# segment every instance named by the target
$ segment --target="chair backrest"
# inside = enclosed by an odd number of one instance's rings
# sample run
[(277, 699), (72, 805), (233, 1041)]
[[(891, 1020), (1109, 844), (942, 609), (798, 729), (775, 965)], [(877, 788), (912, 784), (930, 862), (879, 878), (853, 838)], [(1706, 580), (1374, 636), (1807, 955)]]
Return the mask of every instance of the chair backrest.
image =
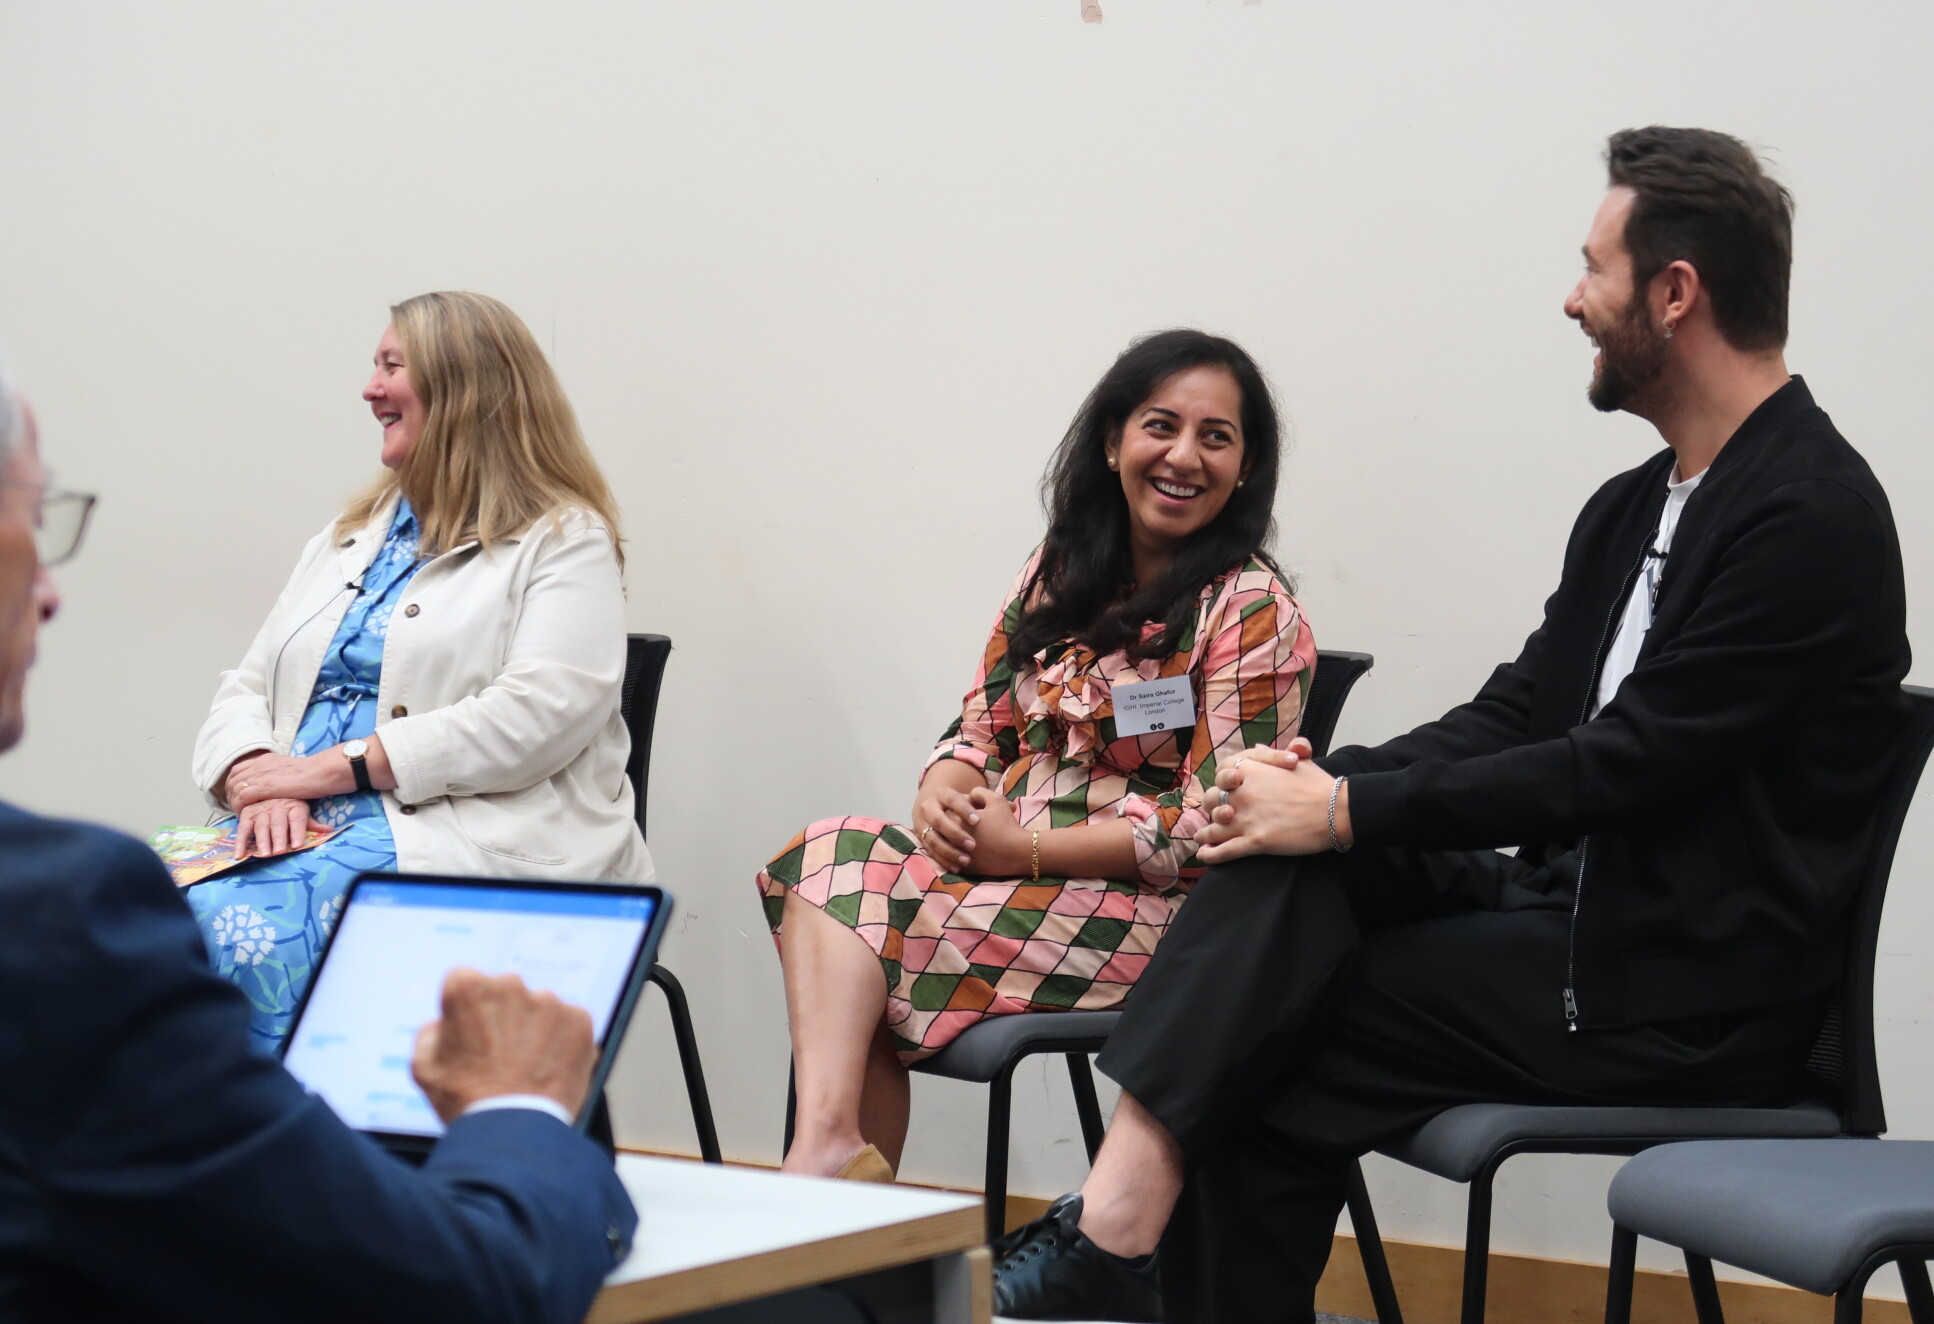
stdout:
[(1849, 918), (1848, 953), (1844, 982), (1835, 994), (1808, 1061), (1807, 1071), (1841, 1113), (1844, 1127), (1850, 1133), (1878, 1135), (1886, 1130), (1873, 1030), (1873, 989), (1877, 948), (1887, 886), (1898, 840), (1934, 741), (1934, 689), (1904, 685), (1910, 713), (1894, 753), (1895, 765), (1874, 805), (1875, 834)]
[(1326, 754), (1346, 698), (1355, 684), (1374, 664), (1373, 656), (1366, 653), (1326, 650), (1319, 650), (1313, 679), (1304, 706), (1299, 733), (1308, 740), (1318, 756)]
[(621, 713), (630, 737), (630, 748), (626, 763), (626, 772), (634, 792), (635, 820), (642, 836), (646, 833), (648, 779), (655, 718), (664, 671), (672, 645), (668, 635), (634, 633), (627, 636), (627, 659), (622, 688)]

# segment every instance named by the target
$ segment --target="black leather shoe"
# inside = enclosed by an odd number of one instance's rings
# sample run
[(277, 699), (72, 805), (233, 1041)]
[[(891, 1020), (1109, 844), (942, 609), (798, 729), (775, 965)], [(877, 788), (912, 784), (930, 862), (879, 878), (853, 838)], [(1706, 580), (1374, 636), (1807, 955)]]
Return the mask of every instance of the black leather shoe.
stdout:
[(1015, 1319), (1055, 1321), (1119, 1321), (1123, 1324), (1161, 1324), (1163, 1317), (1156, 1253), (1130, 1260), (1103, 1251), (1078, 1229), (1083, 1200), (1078, 1192), (1060, 1197), (1036, 1220), (993, 1242), (995, 1265), (994, 1315)]

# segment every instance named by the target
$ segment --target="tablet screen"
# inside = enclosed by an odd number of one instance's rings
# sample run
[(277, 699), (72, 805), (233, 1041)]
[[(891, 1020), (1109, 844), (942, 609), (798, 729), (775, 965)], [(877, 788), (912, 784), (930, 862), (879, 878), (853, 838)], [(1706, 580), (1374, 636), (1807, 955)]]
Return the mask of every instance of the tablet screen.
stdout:
[(288, 1042), (283, 1065), (351, 1126), (366, 1131), (432, 1138), (444, 1128), (410, 1075), (410, 1060), (418, 1028), (439, 1016), (441, 985), (450, 969), (467, 966), (489, 974), (516, 973), (533, 989), (546, 990), (590, 1013), (595, 1038), (602, 1044), (649, 932), (658, 897), (643, 891), (574, 889), (556, 885), (469, 884), (445, 880), (419, 882), (371, 877), (357, 882)]

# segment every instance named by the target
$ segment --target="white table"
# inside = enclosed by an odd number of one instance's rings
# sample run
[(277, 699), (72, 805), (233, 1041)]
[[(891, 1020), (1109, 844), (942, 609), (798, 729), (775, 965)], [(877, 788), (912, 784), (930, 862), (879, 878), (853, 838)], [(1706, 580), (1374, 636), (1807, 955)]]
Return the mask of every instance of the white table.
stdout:
[(991, 1278), (979, 1199), (915, 1188), (784, 1176), (772, 1172), (625, 1154), (618, 1157), (617, 1170), (641, 1216), (631, 1255), (609, 1276), (588, 1317), (588, 1324), (630, 1324), (668, 1319), (923, 1261), (934, 1262), (934, 1324), (985, 1324), (991, 1318)]

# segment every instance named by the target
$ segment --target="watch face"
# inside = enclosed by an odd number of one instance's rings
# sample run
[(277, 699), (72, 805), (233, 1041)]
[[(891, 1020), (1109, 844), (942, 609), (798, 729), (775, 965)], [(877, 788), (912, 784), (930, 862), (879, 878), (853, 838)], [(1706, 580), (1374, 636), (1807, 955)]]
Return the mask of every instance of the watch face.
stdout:
[(346, 757), (352, 759), (360, 759), (366, 756), (368, 748), (366, 741), (361, 739), (347, 741), (342, 748)]

